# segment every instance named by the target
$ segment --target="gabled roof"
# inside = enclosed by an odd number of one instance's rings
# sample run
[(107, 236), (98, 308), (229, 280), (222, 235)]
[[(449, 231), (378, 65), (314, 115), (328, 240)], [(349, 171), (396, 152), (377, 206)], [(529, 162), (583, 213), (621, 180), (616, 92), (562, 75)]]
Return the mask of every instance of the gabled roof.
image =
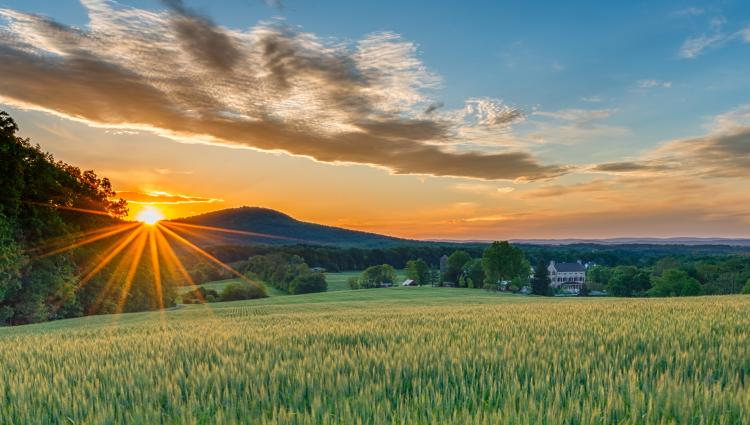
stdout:
[(554, 263), (554, 267), (557, 272), (585, 272), (585, 268), (582, 264), (576, 263)]

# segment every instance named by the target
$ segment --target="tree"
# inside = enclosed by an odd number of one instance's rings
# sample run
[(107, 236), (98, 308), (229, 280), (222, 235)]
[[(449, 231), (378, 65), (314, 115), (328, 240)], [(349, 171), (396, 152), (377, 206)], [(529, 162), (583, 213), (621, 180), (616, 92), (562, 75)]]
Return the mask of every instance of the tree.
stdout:
[(258, 284), (244, 281), (243, 282), (231, 283), (224, 288), (221, 293), (221, 301), (230, 301), (252, 299), (268, 297), (267, 296), (265, 288)]
[(641, 270), (634, 266), (617, 266), (612, 271), (612, 275), (606, 287), (609, 294), (616, 296), (628, 297), (642, 295), (651, 287), (649, 276), (645, 271)]
[(750, 294), (750, 278), (749, 278), (742, 289), (741, 293), (744, 294)]
[(362, 289), (379, 287), (382, 284), (392, 284), (396, 279), (396, 272), (394, 268), (387, 264), (381, 264), (383, 265), (371, 266), (364, 270), (357, 283), (358, 289), (362, 288)]
[(483, 266), (482, 259), (473, 259), (464, 265), (463, 274), (466, 278), (466, 286), (472, 288), (481, 288), (485, 279), (485, 275)]
[(608, 285), (612, 275), (612, 268), (599, 265), (588, 268), (587, 273), (586, 279), (588, 287), (594, 287), (598, 289), (606, 287)]
[(431, 271), (428, 264), (422, 259), (416, 260), (411, 260), (407, 262), (406, 269), (406, 274), (407, 278), (414, 280), (416, 284), (420, 286), (429, 284), (431, 279)]
[(471, 256), (465, 251), (461, 250), (456, 250), (448, 257), (447, 262), (447, 269), (445, 273), (444, 280), (448, 282), (457, 283), (465, 265), (471, 260)]
[(545, 296), (550, 294), (550, 282), (549, 273), (545, 259), (540, 259), (537, 264), (534, 271), (534, 276), (532, 280), (532, 293), (538, 295), (545, 295)]
[(653, 287), (648, 291), (648, 295), (657, 297), (678, 296), (690, 296), (699, 295), (702, 289), (700, 283), (695, 279), (689, 276), (685, 271), (678, 269), (669, 269), (662, 272), (661, 276), (654, 276), (652, 281)]
[[(78, 289), (77, 281), (87, 265), (97, 261), (95, 248), (102, 244), (93, 244), (77, 250), (43, 258), (32, 256), (27, 260), (19, 255), (23, 252), (29, 252), (50, 242), (74, 240), (81, 232), (115, 224), (127, 213), (127, 204), (123, 199), (115, 200), (116, 195), (108, 179), (98, 177), (92, 170), (84, 171), (60, 161), (25, 139), (17, 136), (18, 126), (8, 114), (0, 112), (0, 227), (0, 323), (20, 324), (81, 315), (92, 310), (91, 302), (95, 301), (101, 304), (112, 304), (119, 295), (113, 292), (107, 294), (108, 298), (90, 296), (91, 288), (97, 288), (97, 278), (82, 291)], [(139, 293), (139, 296), (155, 298), (154, 291)], [(81, 209), (101, 213), (97, 214), (80, 214)]]
[(298, 294), (319, 292), (323, 292), (327, 291), (327, 282), (323, 273), (315, 272), (307, 273), (298, 276), (290, 283), (290, 294)]
[(496, 241), (484, 251), (482, 258), (482, 264), (486, 283), (497, 285), (501, 281), (510, 281), (517, 277), (528, 277), (530, 267), (521, 249), (511, 246), (507, 241), (499, 242)]

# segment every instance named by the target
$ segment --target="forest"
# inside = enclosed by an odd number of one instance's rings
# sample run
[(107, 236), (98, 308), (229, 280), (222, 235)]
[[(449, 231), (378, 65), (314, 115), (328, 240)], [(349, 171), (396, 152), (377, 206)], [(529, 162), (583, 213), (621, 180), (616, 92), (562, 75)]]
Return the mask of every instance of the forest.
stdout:
[[(165, 274), (158, 294), (153, 284), (154, 273), (148, 262), (143, 262), (133, 270), (128, 291), (119, 290), (118, 282), (123, 276), (115, 270), (120, 264), (110, 264), (93, 274), (106, 255), (109, 244), (105, 239), (72, 249), (66, 249), (88, 235), (101, 235), (102, 231), (124, 225), (122, 220), (127, 214), (127, 203), (117, 197), (108, 179), (57, 160), (27, 139), (17, 136), (18, 126), (8, 114), (0, 111), (0, 241), (0, 324), (22, 324), (99, 313), (148, 310), (173, 305), (175, 281)], [(148, 246), (143, 255), (149, 258)], [(92, 276), (84, 281), (83, 276)]]

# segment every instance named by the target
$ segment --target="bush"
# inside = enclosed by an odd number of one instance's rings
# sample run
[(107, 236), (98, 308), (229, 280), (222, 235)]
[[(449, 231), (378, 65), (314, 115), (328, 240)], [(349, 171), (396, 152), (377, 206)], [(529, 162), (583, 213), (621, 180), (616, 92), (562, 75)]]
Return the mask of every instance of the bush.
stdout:
[(231, 283), (224, 288), (221, 293), (221, 301), (229, 301), (254, 299), (267, 297), (265, 287), (255, 283), (248, 282)]
[(198, 304), (208, 302), (216, 302), (219, 298), (219, 293), (212, 289), (207, 289), (203, 287), (199, 287), (194, 290), (190, 291), (186, 293), (181, 296), (182, 303), (187, 304)]
[(298, 294), (319, 292), (323, 292), (327, 291), (327, 283), (323, 273), (315, 272), (301, 275), (295, 278), (291, 283), (289, 289), (289, 294)]
[(741, 291), (742, 294), (750, 294), (750, 278), (749, 278), (744, 286)]

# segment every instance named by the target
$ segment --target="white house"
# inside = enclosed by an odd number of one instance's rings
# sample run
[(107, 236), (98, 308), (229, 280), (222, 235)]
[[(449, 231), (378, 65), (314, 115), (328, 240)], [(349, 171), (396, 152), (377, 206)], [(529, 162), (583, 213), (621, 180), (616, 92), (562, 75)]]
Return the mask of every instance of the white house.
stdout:
[(560, 288), (572, 292), (579, 292), (585, 283), (586, 277), (586, 267), (579, 262), (573, 263), (556, 263), (555, 261), (551, 261), (548, 267), (550, 282), (550, 286), (554, 288)]

